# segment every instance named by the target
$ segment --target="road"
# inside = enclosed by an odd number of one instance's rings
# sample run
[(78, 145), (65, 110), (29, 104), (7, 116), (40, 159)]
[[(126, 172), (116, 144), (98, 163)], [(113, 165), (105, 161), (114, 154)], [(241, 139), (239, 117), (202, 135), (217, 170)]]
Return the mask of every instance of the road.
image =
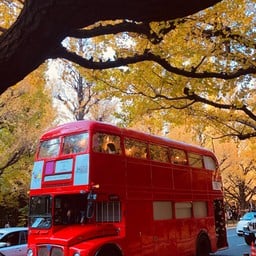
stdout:
[(244, 238), (236, 235), (235, 228), (228, 228), (227, 232), (228, 238), (229, 248), (225, 250), (219, 251), (216, 253), (212, 255), (216, 256), (246, 256), (251, 254), (251, 248), (244, 242)]

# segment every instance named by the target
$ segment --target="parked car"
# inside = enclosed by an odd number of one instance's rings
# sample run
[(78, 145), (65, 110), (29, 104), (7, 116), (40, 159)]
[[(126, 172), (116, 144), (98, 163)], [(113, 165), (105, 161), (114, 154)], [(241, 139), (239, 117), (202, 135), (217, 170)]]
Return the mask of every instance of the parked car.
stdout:
[(256, 218), (256, 212), (248, 212), (244, 214), (240, 219), (237, 224), (236, 228), (236, 232), (238, 236), (242, 236), (244, 233), (243, 234), (244, 227), (248, 227), (249, 222), (253, 219)]
[(9, 228), (0, 228), (0, 255), (9, 256), (26, 256), (27, 248), (27, 247), (28, 227), (11, 227)]

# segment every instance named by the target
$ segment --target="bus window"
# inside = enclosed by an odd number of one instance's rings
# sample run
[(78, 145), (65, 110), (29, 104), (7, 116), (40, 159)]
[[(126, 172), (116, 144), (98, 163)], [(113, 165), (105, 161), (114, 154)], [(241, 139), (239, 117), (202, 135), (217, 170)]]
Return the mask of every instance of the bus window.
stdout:
[(38, 158), (43, 158), (56, 157), (58, 155), (60, 146), (60, 139), (58, 138), (54, 138), (56, 139), (51, 139), (46, 141), (42, 141), (40, 145), (38, 156)]
[(168, 153), (168, 148), (166, 147), (151, 144), (150, 146), (149, 144), (150, 159), (155, 161), (164, 162), (169, 162)]
[(193, 217), (192, 216), (192, 204), (189, 202), (178, 202), (176, 203), (175, 204), (175, 215), (176, 219), (189, 218)]
[(81, 224), (87, 221), (86, 216), (86, 208), (88, 203), (87, 194), (72, 194), (68, 195), (60, 195), (55, 197), (54, 202), (54, 225), (62, 225)]
[(29, 221), (29, 225), (33, 228), (49, 228), (52, 224), (51, 214), (52, 208), (52, 197), (48, 195), (44, 195), (46, 196), (35, 196), (31, 197), (30, 204), (30, 209), (29, 213), (30, 213)]
[(195, 218), (203, 218), (207, 217), (207, 204), (206, 202), (202, 202), (198, 201), (200, 202), (193, 202), (193, 214)]
[(170, 151), (170, 155), (171, 163), (176, 164), (185, 165), (187, 164), (187, 160), (185, 151), (178, 149), (171, 148)]
[(154, 201), (153, 204), (153, 214), (154, 220), (167, 220), (172, 219), (172, 203), (169, 201)]
[(95, 133), (93, 136), (93, 145), (92, 147), (94, 152), (101, 152), (109, 154), (121, 154), (120, 139), (120, 137), (119, 136), (102, 133)]
[(211, 170), (215, 170), (217, 169), (215, 160), (211, 157), (207, 156), (203, 156), (204, 165), (206, 169)]
[(188, 153), (189, 166), (190, 165), (192, 167), (199, 168), (203, 168), (203, 161), (202, 156), (194, 153)]
[(124, 144), (125, 148), (125, 152), (126, 156), (133, 157), (133, 158), (137, 158), (146, 159), (147, 157), (147, 144), (143, 142), (132, 139), (126, 138)]
[(67, 154), (84, 152), (87, 148), (88, 144), (88, 133), (83, 133), (79, 134), (76, 134), (64, 137), (63, 150), (63, 154)]

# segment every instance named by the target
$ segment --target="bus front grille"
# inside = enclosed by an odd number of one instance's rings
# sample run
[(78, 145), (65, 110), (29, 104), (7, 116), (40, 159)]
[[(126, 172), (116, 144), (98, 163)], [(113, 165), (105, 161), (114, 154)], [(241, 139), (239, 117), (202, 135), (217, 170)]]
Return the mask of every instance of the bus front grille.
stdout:
[(62, 248), (56, 246), (48, 245), (43, 245), (38, 248), (38, 254), (36, 255), (41, 256), (64, 256), (64, 253)]

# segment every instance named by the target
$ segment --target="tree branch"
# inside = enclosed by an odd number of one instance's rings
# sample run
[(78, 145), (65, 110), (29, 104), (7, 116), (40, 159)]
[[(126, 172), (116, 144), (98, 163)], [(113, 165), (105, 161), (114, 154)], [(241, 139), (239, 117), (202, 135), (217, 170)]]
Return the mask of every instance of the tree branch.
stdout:
[[(14, 24), (0, 36), (0, 68), (1, 72), (0, 81), (1, 86), (0, 93), (2, 93), (10, 86), (21, 80), (27, 75), (38, 67), (48, 59), (58, 57), (55, 50), (59, 48), (63, 40), (71, 34), (75, 35), (75, 30), (92, 25), (100, 21), (113, 20), (131, 20), (135, 22), (145, 22), (145, 29), (147, 24), (153, 21), (168, 21), (187, 16), (209, 7), (221, 1), (222, 0), (189, 0), (156, 0), (139, 0), (141, 1), (133, 0), (128, 1), (112, 0), (103, 1), (101, 0), (64, 0), (60, 1), (44, 0), (25, 0), (24, 6), (19, 16)], [(84, 62), (85, 66), (100, 66), (93, 63), (89, 65), (88, 62)], [(135, 63), (131, 59), (127, 62)]]
[[(114, 68), (122, 66), (127, 66), (127, 65), (145, 61), (152, 61), (157, 63), (165, 69), (170, 72), (179, 75), (190, 78), (217, 78), (229, 80), (248, 74), (256, 74), (256, 67), (253, 66), (248, 68), (236, 70), (233, 72), (228, 73), (224, 72), (216, 73), (218, 72), (197, 72), (193, 69), (194, 70), (188, 70), (177, 68), (171, 65), (167, 60), (160, 57), (146, 50), (143, 54), (139, 55), (135, 55), (130, 57), (121, 58), (117, 58), (113, 61), (109, 60), (105, 62), (95, 62), (91, 60), (86, 59), (75, 53), (69, 51), (63, 47), (58, 47), (58, 49), (55, 49), (55, 54), (52, 58), (63, 58), (73, 62), (85, 68), (92, 69), (100, 69), (98, 70)], [(250, 113), (245, 107), (244, 111)], [(192, 95), (189, 96), (192, 97)]]
[(233, 110), (238, 110), (243, 112), (251, 119), (255, 121), (256, 121), (256, 117), (254, 113), (252, 112), (244, 105), (241, 107), (237, 106), (233, 104), (232, 105), (228, 104), (222, 104), (215, 102), (211, 101), (201, 97), (192, 91), (187, 87), (185, 87), (183, 92), (184, 92), (185, 95), (187, 95), (188, 99), (198, 102), (207, 104), (216, 108), (222, 109)]

